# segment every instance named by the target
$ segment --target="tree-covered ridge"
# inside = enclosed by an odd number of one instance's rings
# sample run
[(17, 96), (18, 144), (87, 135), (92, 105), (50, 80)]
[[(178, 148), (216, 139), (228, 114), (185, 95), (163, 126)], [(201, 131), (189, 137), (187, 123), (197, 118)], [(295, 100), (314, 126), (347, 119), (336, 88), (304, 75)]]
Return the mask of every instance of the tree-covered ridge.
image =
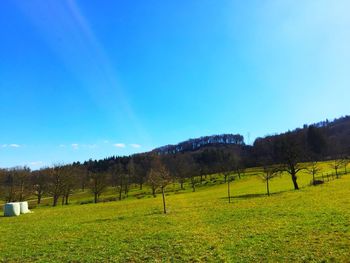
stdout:
[(165, 154), (183, 152), (190, 151), (194, 151), (208, 145), (230, 144), (237, 145), (245, 145), (243, 136), (239, 134), (223, 134), (221, 135), (216, 135), (200, 137), (201, 138), (190, 139), (179, 143), (175, 145), (168, 145), (157, 148), (152, 151), (163, 154)]

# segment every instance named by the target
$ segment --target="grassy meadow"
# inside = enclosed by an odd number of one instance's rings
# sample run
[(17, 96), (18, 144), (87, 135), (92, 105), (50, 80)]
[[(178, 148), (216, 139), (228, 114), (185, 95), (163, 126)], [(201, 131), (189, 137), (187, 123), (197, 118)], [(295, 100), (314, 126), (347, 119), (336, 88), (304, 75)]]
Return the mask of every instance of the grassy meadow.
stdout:
[[(297, 191), (293, 190), (292, 182), (287, 173), (270, 181), (271, 196), (267, 198), (265, 184), (252, 168), (241, 179), (237, 179), (231, 183), (232, 204), (227, 201), (227, 184), (221, 183), (222, 177), (210, 178), (193, 193), (189, 185), (185, 185), (186, 190), (180, 191), (178, 184), (167, 186), (167, 201), (168, 214), (162, 214), (162, 203), (160, 193), (154, 199), (147, 188), (141, 191), (135, 187), (124, 200), (94, 204), (78, 204), (93, 197), (87, 191), (75, 194), (72, 198), (71, 205), (54, 207), (43, 206), (33, 209), (34, 213), (12, 218), (0, 217), (0, 261), (5, 262), (69, 262), (232, 262), (350, 262), (350, 176), (346, 175), (317, 186), (310, 186), (311, 174), (301, 173), (298, 180), (301, 189)], [(103, 198), (107, 198), (116, 194), (110, 189)], [(326, 170), (329, 164), (323, 164)]]

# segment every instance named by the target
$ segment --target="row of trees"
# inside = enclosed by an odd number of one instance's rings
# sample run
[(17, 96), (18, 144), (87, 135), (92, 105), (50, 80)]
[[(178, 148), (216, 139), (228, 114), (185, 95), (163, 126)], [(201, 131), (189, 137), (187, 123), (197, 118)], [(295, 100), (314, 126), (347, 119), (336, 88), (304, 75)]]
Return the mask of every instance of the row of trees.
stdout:
[(37, 200), (37, 205), (41, 203), (43, 198), (52, 197), (52, 205), (55, 206), (61, 201), (62, 205), (69, 203), (69, 198), (74, 191), (80, 189), (84, 191), (88, 189), (93, 195), (95, 204), (99, 201), (100, 195), (109, 187), (114, 188), (119, 200), (127, 196), (131, 185), (137, 185), (141, 190), (146, 182), (149, 185), (154, 197), (159, 189), (163, 196), (164, 212), (166, 212), (165, 205), (165, 188), (170, 182), (179, 183), (180, 188), (184, 190), (184, 183), (187, 178), (193, 191), (196, 191), (196, 186), (202, 183), (204, 179), (208, 174), (217, 173), (223, 173), (225, 182), (229, 174), (233, 170), (237, 172), (240, 176), (244, 169), (243, 163), (238, 154), (230, 149), (207, 149), (196, 154), (182, 153), (163, 155), (154, 153), (152, 154), (136, 155), (129, 157), (117, 157), (112, 160), (104, 161), (96, 161), (90, 160), (84, 163), (74, 163), (70, 165), (57, 164), (52, 167), (47, 167), (36, 171), (32, 171), (27, 167), (17, 167), (0, 170), (0, 195), (5, 202), (20, 201), (36, 196)]
[(78, 167), (71, 165), (55, 165), (55, 166), (34, 171), (32, 171), (27, 167), (16, 167), (8, 169), (4, 169), (0, 170), (0, 192), (2, 199), (7, 202), (22, 201), (34, 195), (37, 197), (37, 203), (40, 204), (42, 200), (43, 196), (49, 196), (53, 198), (53, 205), (56, 206), (61, 196), (62, 198), (62, 204), (68, 204), (69, 196), (72, 194), (73, 190), (77, 188), (78, 184), (82, 177), (82, 171)]
[[(318, 128), (314, 126), (310, 126), (306, 128), (292, 132), (288, 132), (277, 136), (271, 136), (256, 140), (253, 146), (254, 154), (258, 165), (263, 167), (264, 174), (263, 177), (267, 184), (267, 192), (269, 195), (269, 180), (282, 172), (287, 172), (291, 177), (295, 191), (299, 189), (297, 178), (298, 173), (303, 170), (311, 174), (313, 178), (313, 184), (317, 184), (316, 176), (320, 171), (319, 161), (327, 159), (330, 149), (337, 153), (332, 156), (335, 160), (330, 163), (330, 167), (333, 168), (338, 179), (339, 170), (342, 166), (347, 174), (346, 168), (350, 161), (349, 156), (346, 151), (347, 147), (346, 145), (328, 145), (326, 138), (321, 128)], [(338, 151), (334, 151), (336, 147)]]
[[(60, 200), (64, 204), (68, 204), (70, 196), (74, 190), (80, 189), (84, 192), (87, 188), (93, 193), (94, 202), (98, 202), (101, 194), (109, 187), (113, 187), (116, 191), (119, 200), (128, 195), (129, 189), (132, 184), (136, 184), (141, 190), (145, 183), (148, 183), (154, 196), (159, 189), (163, 194), (164, 212), (165, 206), (164, 189), (169, 182), (178, 182), (183, 190), (185, 179), (189, 181), (192, 191), (196, 191), (196, 186), (202, 183), (205, 176), (216, 173), (221, 173), (228, 186), (228, 194), (230, 203), (230, 183), (233, 178), (232, 171), (239, 179), (244, 172), (246, 166), (262, 166), (261, 172), (269, 195), (269, 183), (272, 178), (283, 172), (289, 173), (295, 190), (300, 189), (297, 180), (299, 172), (307, 169), (313, 176), (315, 183), (315, 176), (320, 171), (318, 162), (327, 158), (331, 149), (338, 154), (331, 165), (337, 177), (340, 167), (346, 168), (349, 163), (348, 155), (343, 145), (340, 150), (334, 151), (335, 145), (329, 145), (322, 127), (310, 126), (305, 128), (275, 136), (268, 136), (264, 138), (259, 138), (255, 141), (253, 146), (247, 146), (242, 143), (230, 145), (226, 143), (222, 145), (208, 146), (192, 151), (165, 153), (155, 151), (126, 157), (113, 157), (97, 161), (90, 160), (83, 163), (78, 162), (68, 165), (56, 165), (31, 172), (28, 167), (18, 167), (0, 170), (0, 197), (8, 202), (13, 201), (21, 201), (34, 195), (38, 198), (36, 203), (40, 204), (43, 197), (52, 197), (53, 206), (57, 205)], [(307, 167), (302, 163), (310, 161), (311, 165)]]

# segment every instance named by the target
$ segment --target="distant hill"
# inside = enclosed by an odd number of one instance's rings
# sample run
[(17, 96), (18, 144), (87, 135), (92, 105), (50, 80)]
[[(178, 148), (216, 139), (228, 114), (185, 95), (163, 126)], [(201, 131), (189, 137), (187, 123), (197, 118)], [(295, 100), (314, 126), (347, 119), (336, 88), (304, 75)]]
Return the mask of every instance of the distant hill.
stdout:
[[(317, 156), (319, 160), (325, 160), (350, 156), (350, 116), (346, 116), (330, 121), (327, 120), (312, 124), (306, 124), (301, 127), (284, 133), (267, 136), (256, 139), (253, 145), (246, 145), (243, 136), (239, 134), (227, 134), (206, 136), (187, 140), (174, 145), (166, 145), (147, 152), (135, 154), (131, 156), (114, 156), (99, 160), (93, 162), (102, 170), (106, 171), (111, 167), (119, 163), (126, 172), (129, 161), (133, 159), (135, 164), (140, 162), (145, 167), (149, 166), (150, 161), (155, 153), (161, 155), (167, 160), (182, 154), (191, 155), (197, 161), (200, 166), (213, 166), (210, 168), (213, 172), (218, 167), (221, 161), (211, 162), (224, 153), (236, 156), (244, 167), (250, 167), (259, 165), (257, 159), (266, 153), (257, 153), (257, 145), (273, 143), (281, 139), (286, 135), (292, 135), (295, 141), (300, 143), (302, 153), (299, 161), (308, 161), (308, 157), (310, 148), (310, 132), (312, 129), (314, 134), (318, 136), (316, 145), (321, 141), (323, 145), (322, 150), (322, 154)], [(87, 167), (92, 160), (88, 160), (82, 164)], [(276, 158), (275, 162), (280, 161)], [(78, 165), (81, 163), (73, 163)]]
[(218, 135), (206, 136), (198, 138), (186, 140), (175, 145), (168, 145), (157, 148), (151, 151), (156, 152), (162, 154), (173, 154), (183, 152), (195, 151), (205, 146), (209, 146), (232, 145), (239, 145), (243, 146), (245, 145), (243, 136), (239, 134), (221, 134), (223, 135)]

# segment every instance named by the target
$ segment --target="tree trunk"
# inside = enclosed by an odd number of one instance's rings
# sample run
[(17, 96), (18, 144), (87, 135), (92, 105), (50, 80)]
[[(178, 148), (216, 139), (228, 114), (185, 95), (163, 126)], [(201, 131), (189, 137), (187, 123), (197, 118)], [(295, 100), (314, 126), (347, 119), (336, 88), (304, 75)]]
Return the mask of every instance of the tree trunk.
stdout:
[(269, 178), (267, 178), (266, 183), (267, 191), (267, 195), (270, 196), (269, 185)]
[(152, 193), (153, 197), (156, 197), (155, 190), (155, 186), (152, 185)]
[(122, 200), (122, 194), (123, 190), (120, 186), (119, 191), (119, 201)]
[(94, 193), (94, 203), (97, 203), (98, 201), (98, 194), (96, 193)]
[(41, 194), (38, 194), (37, 197), (37, 204), (40, 205), (41, 201)]
[(291, 174), (291, 175), (294, 187), (295, 190), (299, 190), (299, 188), (297, 182), (297, 177), (295, 173)]
[(230, 189), (230, 180), (227, 181), (228, 185), (228, 198), (229, 204), (231, 202)]
[(142, 190), (143, 184), (144, 183), (140, 183), (140, 190)]
[(202, 184), (203, 179), (203, 175), (200, 175), (200, 183)]
[(127, 197), (128, 191), (128, 184), (125, 185), (124, 193)]
[(68, 205), (69, 203), (68, 198), (69, 200), (69, 193), (67, 193), (65, 197), (65, 205)]
[(180, 181), (181, 190), (185, 189), (183, 187), (183, 181)]
[(54, 195), (53, 198), (53, 206), (57, 206), (57, 204), (59, 196), (58, 195)]
[(165, 200), (164, 187), (161, 187), (162, 191), (163, 206), (163, 211), (165, 215), (166, 213), (166, 205)]
[(226, 184), (227, 180), (227, 174), (224, 173), (224, 181)]
[(195, 185), (194, 178), (191, 178), (192, 191), (195, 192)]

